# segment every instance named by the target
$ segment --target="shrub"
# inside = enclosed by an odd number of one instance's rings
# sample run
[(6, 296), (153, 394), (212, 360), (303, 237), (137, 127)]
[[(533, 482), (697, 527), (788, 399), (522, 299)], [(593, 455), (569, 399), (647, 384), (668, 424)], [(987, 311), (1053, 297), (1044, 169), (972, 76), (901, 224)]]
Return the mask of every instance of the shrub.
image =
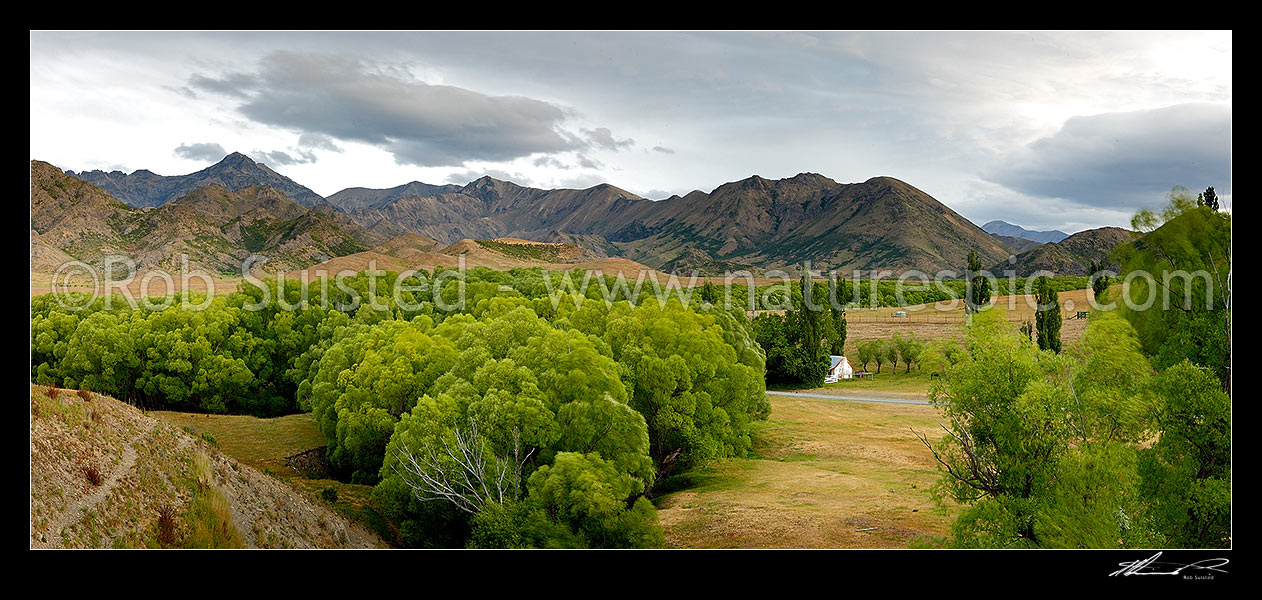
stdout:
[(94, 465), (89, 465), (84, 468), (84, 474), (91, 485), (95, 486), (99, 486), (103, 483), (104, 477), (98, 468)]
[(336, 504), (338, 500), (338, 493), (336, 489), (332, 487), (323, 488), (320, 493), (321, 498), (326, 502), (330, 504)]
[(92, 398), (92, 393), (87, 390), (81, 389), (77, 391), (77, 395), (83, 400), (87, 402), (90, 402)]
[(158, 507), (158, 540), (162, 546), (170, 546), (175, 544), (175, 534), (177, 526), (176, 513), (175, 508), (170, 505), (164, 504)]

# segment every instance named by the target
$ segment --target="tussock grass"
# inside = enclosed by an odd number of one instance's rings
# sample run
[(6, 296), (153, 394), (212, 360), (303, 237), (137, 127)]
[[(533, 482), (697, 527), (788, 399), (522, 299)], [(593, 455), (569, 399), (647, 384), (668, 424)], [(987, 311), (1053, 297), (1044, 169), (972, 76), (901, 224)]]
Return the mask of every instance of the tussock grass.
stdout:
[(94, 486), (99, 486), (104, 482), (104, 477), (96, 465), (90, 464), (83, 468), (85, 476), (89, 483)]
[[(327, 442), (310, 412), (273, 418), (261, 418), (239, 415), (213, 415), (167, 411), (152, 411), (152, 416), (208, 441), (207, 436), (213, 437), (222, 453), (281, 481), (312, 501), (323, 501), (343, 517), (360, 523), (386, 540), (397, 540), (398, 529), (376, 504), (372, 496), (372, 486), (327, 479), (308, 478), (285, 464), (285, 458), (303, 451), (324, 446)], [(327, 502), (324, 490), (331, 488), (337, 495), (337, 502)], [(254, 531), (259, 546), (269, 546), (270, 542)]]
[(244, 548), (245, 544), (234, 524), (230, 506), (223, 494), (215, 485), (213, 472), (209, 457), (203, 452), (198, 451), (193, 457), (194, 474), (198, 490), (184, 518), (189, 531), (183, 545), (190, 548)]
[(157, 522), (158, 530), (157, 540), (162, 546), (167, 547), (173, 546), (176, 541), (176, 532), (178, 525), (177, 515), (175, 507), (169, 504), (163, 504), (158, 507), (158, 518)]

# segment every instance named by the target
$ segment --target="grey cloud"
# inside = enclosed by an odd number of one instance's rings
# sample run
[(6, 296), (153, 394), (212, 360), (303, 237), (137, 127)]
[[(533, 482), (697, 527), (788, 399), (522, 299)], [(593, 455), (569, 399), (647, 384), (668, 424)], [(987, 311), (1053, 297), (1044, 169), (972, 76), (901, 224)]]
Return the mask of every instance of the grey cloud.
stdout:
[(598, 174), (580, 174), (573, 177), (560, 180), (555, 183), (554, 187), (560, 189), (586, 189), (608, 182)]
[(293, 151), (294, 155), (284, 151), (256, 151), (254, 154), (260, 158), (262, 162), (278, 166), (313, 163), (317, 160), (313, 152), (298, 149)]
[(616, 151), (634, 145), (634, 140), (629, 138), (620, 140), (615, 138), (609, 128), (600, 127), (593, 130), (585, 129), (581, 130), (583, 134), (587, 136), (588, 140), (597, 146), (610, 150)]
[(204, 91), (242, 98), (248, 97), (250, 92), (259, 85), (259, 81), (251, 75), (239, 73), (232, 73), (219, 78), (209, 77), (194, 73), (189, 79), (189, 86)]
[(660, 146), (655, 146), (651, 149), (657, 152), (665, 154), (675, 154), (675, 151), (672, 149), (658, 145)]
[(180, 95), (189, 99), (196, 99), (197, 95), (194, 90), (187, 86), (171, 86), (163, 85), (165, 86), (160, 86), (161, 88)]
[(642, 194), (642, 197), (654, 200), (658, 200), (665, 199), (677, 194), (677, 192), (672, 192), (654, 188)]
[(603, 168), (603, 163), (584, 154), (577, 154), (577, 164), (569, 164), (553, 156), (542, 156), (533, 160), (533, 165), (539, 167), (548, 167), (567, 170), (578, 168), (595, 169)]
[(335, 152), (343, 152), (342, 148), (336, 144), (334, 140), (328, 136), (316, 133), (305, 133), (299, 136), (298, 145), (301, 148), (305, 148), (320, 149)]
[(353, 140), (375, 145), (392, 153), (397, 163), (421, 166), (457, 166), (469, 161), (505, 161), (540, 152), (546, 153), (580, 149), (584, 142), (558, 128), (568, 113), (560, 107), (538, 100), (517, 96), (491, 96), (453, 86), (431, 85), (406, 78), (395, 70), (352, 58), (312, 53), (275, 52), (264, 57), (258, 75), (232, 74), (218, 79), (195, 75), (189, 82), (193, 87), (244, 98), (238, 112), (255, 121), (343, 140)]
[(215, 162), (225, 157), (228, 153), (220, 144), (214, 143), (203, 143), (183, 144), (173, 150), (174, 154), (179, 157), (191, 160), (211, 162)]
[(1060, 198), (1082, 206), (1105, 210), (1133, 211), (1140, 207), (1160, 204), (1165, 193), (1177, 184), (1196, 190), (1212, 185), (1230, 194), (1231, 107), (1211, 104), (1183, 104), (1152, 110), (1069, 118), (1058, 133), (1035, 141), (984, 177), (1023, 194), (1041, 198)]

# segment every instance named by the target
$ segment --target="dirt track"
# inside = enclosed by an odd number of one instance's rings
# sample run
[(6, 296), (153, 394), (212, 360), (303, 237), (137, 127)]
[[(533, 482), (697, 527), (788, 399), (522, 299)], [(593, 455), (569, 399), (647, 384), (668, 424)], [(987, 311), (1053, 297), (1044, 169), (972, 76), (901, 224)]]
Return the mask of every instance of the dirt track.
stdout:
[(140, 442), (150, 434), (157, 422), (152, 420), (145, 429), (136, 433), (126, 445), (119, 463), (104, 480), (101, 485), (91, 489), (90, 493), (71, 504), (61, 514), (47, 529), (48, 534), (45, 539), (32, 539), (32, 547), (62, 548), (62, 531), (78, 523), (84, 516), (85, 511), (90, 510), (110, 495), (121, 479), (131, 473), (136, 464), (137, 454), (135, 445)]

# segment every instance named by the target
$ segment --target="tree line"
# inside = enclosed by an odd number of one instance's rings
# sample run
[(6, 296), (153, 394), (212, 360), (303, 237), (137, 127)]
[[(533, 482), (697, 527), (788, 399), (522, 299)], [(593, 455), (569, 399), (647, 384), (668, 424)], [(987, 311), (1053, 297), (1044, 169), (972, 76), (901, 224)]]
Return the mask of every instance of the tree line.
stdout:
[[(80, 310), (68, 310), (50, 296), (32, 298), (32, 378), (43, 384), (89, 389), (151, 408), (271, 415), (309, 409), (328, 441), (327, 458), (343, 479), (374, 485), (373, 497), (398, 527), (404, 543), (417, 546), (649, 547), (662, 545), (662, 531), (647, 495), (663, 477), (708, 459), (742, 455), (750, 450), (753, 423), (766, 417), (765, 357), (742, 310), (728, 312), (699, 300), (631, 303), (551, 295), (538, 269), (508, 273), (474, 270), (466, 275), (462, 310), (439, 311), (424, 284), (438, 278), (387, 273), (347, 280), (363, 301), (352, 306), (346, 293), (327, 307), (301, 301), (307, 290), (297, 281), (287, 282), (271, 297), (252, 285), (211, 300), (199, 311), (97, 299)], [(458, 284), (451, 281), (437, 290), (439, 299), (454, 302)]]

